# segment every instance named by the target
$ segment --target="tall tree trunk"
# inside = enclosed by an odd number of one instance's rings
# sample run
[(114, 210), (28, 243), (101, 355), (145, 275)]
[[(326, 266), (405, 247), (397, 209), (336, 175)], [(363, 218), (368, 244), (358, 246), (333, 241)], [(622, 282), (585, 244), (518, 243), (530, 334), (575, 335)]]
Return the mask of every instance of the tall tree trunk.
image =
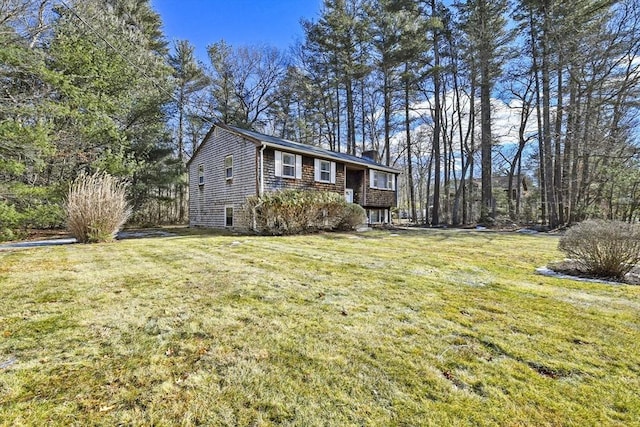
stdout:
[(533, 7), (529, 8), (530, 41), (532, 53), (532, 73), (534, 74), (536, 103), (536, 112), (538, 136), (538, 152), (539, 156), (538, 167), (538, 177), (540, 185), (540, 201), (541, 217), (543, 224), (546, 224), (547, 218), (547, 204), (546, 189), (547, 185), (545, 165), (545, 154), (543, 138), (543, 130), (541, 106), (540, 85), (540, 68), (538, 64), (537, 33), (533, 17), (534, 17)]
[(383, 82), (384, 112), (384, 141), (385, 163), (388, 167), (390, 164), (390, 136), (391, 128), (390, 130), (391, 112), (391, 95), (390, 78), (388, 70), (384, 69), (383, 72)]
[(555, 152), (554, 173), (554, 192), (557, 203), (557, 215), (558, 225), (565, 224), (565, 216), (562, 189), (563, 191), (563, 173), (562, 150), (561, 138), (562, 134), (562, 126), (564, 113), (563, 106), (563, 81), (562, 60), (561, 53), (559, 53), (559, 61), (557, 71), (557, 100), (555, 124), (554, 137)]
[(543, 5), (543, 22), (542, 45), (542, 62), (541, 67), (542, 85), (543, 135), (542, 135), (544, 154), (545, 170), (546, 197), (548, 209), (549, 226), (555, 229), (558, 225), (557, 201), (556, 197), (554, 179), (554, 154), (552, 146), (551, 128), (550, 105), (551, 92), (550, 87), (550, 34), (551, 30), (550, 25), (550, 0), (544, 0)]
[[(431, 224), (436, 227), (440, 222), (439, 214), (440, 208), (440, 175), (441, 171), (440, 156), (440, 136), (441, 132), (440, 113), (441, 115), (440, 96), (441, 79), (440, 72), (439, 39), (439, 30), (434, 28), (433, 32), (434, 54), (433, 80), (434, 82), (434, 105), (432, 114), (434, 122), (433, 129), (433, 136), (432, 141), (434, 166), (435, 170), (434, 177), (434, 193), (433, 206), (431, 218)], [(437, 16), (435, 0), (431, 0), (431, 8), (432, 16)]]
[(347, 75), (347, 78), (345, 86), (346, 90), (347, 116), (347, 153), (354, 155), (356, 154), (355, 137), (355, 117), (353, 95), (353, 87), (351, 77)]
[(577, 118), (577, 84), (574, 79), (570, 79), (569, 88), (569, 103), (567, 115), (567, 126), (564, 141), (564, 153), (562, 161), (562, 166), (563, 170), (562, 174), (563, 178), (562, 187), (562, 197), (565, 204), (565, 209), (564, 217), (565, 223), (571, 223), (572, 219), (573, 203), (573, 190), (575, 186), (572, 179), (572, 160), (574, 155), (573, 150), (573, 136), (577, 126), (576, 122)]
[(361, 148), (362, 152), (367, 151), (366, 140), (366, 115), (365, 92), (365, 82), (363, 77), (360, 86), (360, 91), (361, 113), (361, 132), (362, 144)]
[(335, 115), (336, 121), (336, 146), (337, 152), (341, 152), (341, 125), (340, 96), (340, 92), (338, 84), (336, 80), (335, 94), (336, 98), (336, 117)]
[[(178, 110), (179, 118), (178, 129), (178, 159), (181, 170), (185, 167), (183, 154), (185, 150), (184, 149), (184, 91), (182, 87), (179, 95)], [(185, 189), (182, 183), (182, 179), (180, 179), (177, 184), (178, 202), (178, 223), (183, 223), (185, 216), (185, 205), (184, 201), (185, 197)]]
[[(491, 116), (491, 83), (490, 56), (489, 47), (485, 41), (479, 51), (480, 71), (480, 93), (481, 115), (481, 167), (482, 171), (481, 186), (481, 207), (480, 222), (489, 222), (492, 218), (493, 207), (492, 198), (492, 139)], [(480, 0), (478, 4), (480, 10), (479, 14), (481, 21), (481, 32), (486, 36), (492, 30), (487, 25), (487, 5), (485, 0)]]
[(468, 198), (468, 204), (463, 212), (463, 223), (468, 223), (476, 220), (473, 207), (475, 203), (476, 199), (475, 185), (474, 181), (475, 177), (475, 150), (476, 152), (475, 137), (476, 110), (475, 106), (477, 85), (476, 76), (476, 67), (472, 63), (469, 97), (469, 116), (467, 134), (465, 139), (470, 141), (470, 145), (467, 152), (469, 167)]
[[(458, 82), (458, 77), (457, 66), (454, 65), (452, 72), (455, 100), (456, 106), (457, 124), (459, 140), (461, 171), (460, 181), (455, 193), (452, 216), (452, 221), (453, 225), (458, 225), (461, 223), (460, 216), (460, 207), (462, 204), (462, 223), (465, 223), (466, 219), (466, 172), (468, 168), (468, 163), (465, 158), (465, 148), (467, 144), (463, 134), (462, 123), (462, 112), (460, 100), (460, 90)], [(455, 63), (456, 64), (458, 59), (454, 59)]]
[(410, 118), (410, 81), (408, 73), (409, 73), (409, 64), (405, 63), (404, 99), (405, 98), (404, 106), (405, 110), (405, 132), (406, 144), (407, 160), (408, 188), (412, 222), (416, 222), (417, 221), (413, 172), (412, 143), (411, 139)]
[(428, 164), (427, 182), (426, 191), (426, 205), (424, 210), (425, 212), (425, 225), (428, 225), (430, 223), (429, 218), (430, 217), (429, 212), (429, 204), (431, 192), (431, 188), (434, 158), (434, 147), (432, 144), (430, 156)]

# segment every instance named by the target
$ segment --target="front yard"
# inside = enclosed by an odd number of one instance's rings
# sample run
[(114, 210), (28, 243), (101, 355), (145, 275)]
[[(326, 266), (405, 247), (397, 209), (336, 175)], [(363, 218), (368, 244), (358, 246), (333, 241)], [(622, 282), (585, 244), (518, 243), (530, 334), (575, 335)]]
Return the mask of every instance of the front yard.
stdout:
[(300, 426), (421, 425), (640, 425), (640, 286), (583, 283), (535, 275), (534, 269), (560, 257), (556, 238), (485, 232), (419, 231), (279, 237), (218, 236), (209, 234), (133, 239), (110, 244), (57, 246), (0, 252), (0, 425), (293, 425)]

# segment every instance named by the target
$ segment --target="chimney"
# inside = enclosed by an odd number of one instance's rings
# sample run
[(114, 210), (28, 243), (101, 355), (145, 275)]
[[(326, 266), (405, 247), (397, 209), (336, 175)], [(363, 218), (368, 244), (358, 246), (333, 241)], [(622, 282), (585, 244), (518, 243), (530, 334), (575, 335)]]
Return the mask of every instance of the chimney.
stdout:
[(362, 158), (365, 158), (377, 163), (379, 162), (377, 150), (368, 150), (362, 152)]

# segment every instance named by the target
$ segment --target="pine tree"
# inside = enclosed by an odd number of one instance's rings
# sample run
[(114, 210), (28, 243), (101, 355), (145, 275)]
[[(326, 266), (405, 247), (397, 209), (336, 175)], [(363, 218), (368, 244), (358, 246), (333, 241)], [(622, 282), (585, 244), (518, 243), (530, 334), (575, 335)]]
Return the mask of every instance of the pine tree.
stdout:
[(482, 184), (480, 222), (490, 222), (493, 214), (492, 175), (492, 148), (493, 144), (491, 116), (491, 93), (497, 78), (500, 76), (502, 59), (509, 35), (506, 31), (506, 14), (508, 5), (506, 0), (469, 0), (463, 3), (457, 3), (457, 7), (463, 18), (463, 29), (469, 43), (469, 54), (477, 58), (480, 78), (481, 150)]
[[(189, 108), (193, 95), (207, 87), (209, 82), (202, 68), (195, 59), (194, 54), (194, 48), (187, 40), (180, 40), (175, 43), (174, 48), (175, 53), (168, 55), (168, 61), (173, 70), (173, 76), (175, 80), (176, 87), (175, 94), (175, 101), (178, 117), (177, 130), (177, 157), (180, 164), (184, 165), (185, 143), (185, 131), (186, 123), (189, 113)], [(186, 197), (186, 190), (182, 182), (178, 182), (177, 190), (178, 196), (178, 221), (183, 223), (185, 216), (185, 210), (184, 201)]]

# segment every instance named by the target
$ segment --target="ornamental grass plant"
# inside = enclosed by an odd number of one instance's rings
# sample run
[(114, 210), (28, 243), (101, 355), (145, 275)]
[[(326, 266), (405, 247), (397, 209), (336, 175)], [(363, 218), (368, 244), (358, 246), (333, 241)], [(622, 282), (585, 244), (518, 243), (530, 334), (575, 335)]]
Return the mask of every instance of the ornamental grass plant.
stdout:
[(65, 204), (68, 231), (81, 243), (92, 243), (112, 241), (131, 214), (131, 210), (126, 199), (127, 183), (104, 172), (97, 172), (92, 175), (81, 173), (70, 186), (68, 195)]

